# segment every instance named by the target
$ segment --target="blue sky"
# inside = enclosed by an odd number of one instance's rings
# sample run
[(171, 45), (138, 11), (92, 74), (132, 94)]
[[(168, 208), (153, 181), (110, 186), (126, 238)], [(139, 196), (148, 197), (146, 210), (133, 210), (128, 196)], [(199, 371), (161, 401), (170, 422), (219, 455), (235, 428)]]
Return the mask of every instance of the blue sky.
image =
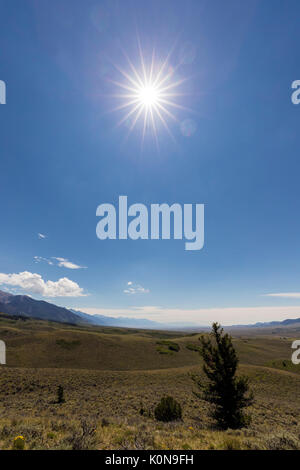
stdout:
[[(300, 108), (291, 102), (291, 82), (300, 78), (298, 52), (300, 6), (298, 1), (265, 0), (248, 2), (234, 1), (168, 0), (162, 1), (18, 1), (0, 0), (0, 79), (7, 84), (7, 104), (0, 106), (0, 144), (1, 174), (0, 287), (92, 313), (149, 318), (158, 321), (209, 323), (215, 320), (230, 324), (300, 317), (299, 174), (299, 130)], [(185, 251), (183, 240), (99, 240), (96, 236), (96, 207), (102, 203), (117, 204), (119, 195), (128, 195), (128, 203), (205, 203), (205, 245), (201, 251)], [(179, 97), (174, 100), (183, 108), (171, 108), (177, 120), (166, 119), (175, 141), (157, 121), (159, 149), (150, 131), (141, 147), (141, 123), (130, 132), (128, 123), (118, 124), (125, 114), (123, 110), (112, 110), (120, 104), (116, 95), (120, 90), (114, 82), (125, 79), (117, 68), (129, 69), (124, 50), (137, 70), (141, 65), (137, 44), (139, 38), (147, 67), (154, 48), (158, 64), (171, 52), (166, 66), (174, 71), (173, 82), (187, 79), (178, 86)], [(193, 123), (192, 135), (186, 136), (182, 130), (188, 121)]]

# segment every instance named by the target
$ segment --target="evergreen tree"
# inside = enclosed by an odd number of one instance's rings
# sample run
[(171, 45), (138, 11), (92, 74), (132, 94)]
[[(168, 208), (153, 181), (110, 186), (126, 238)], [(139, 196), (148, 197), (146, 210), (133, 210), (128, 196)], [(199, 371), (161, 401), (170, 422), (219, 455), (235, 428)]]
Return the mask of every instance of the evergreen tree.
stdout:
[(204, 361), (203, 370), (207, 378), (207, 383), (203, 386), (199, 379), (194, 379), (204, 393), (200, 396), (213, 405), (213, 410), (212, 415), (217, 421), (220, 427), (224, 429), (230, 428), (235, 429), (248, 425), (251, 417), (244, 414), (243, 409), (247, 407), (253, 403), (253, 395), (249, 390), (248, 378), (244, 376), (236, 377), (237, 367), (239, 361), (230, 336), (226, 334), (218, 323), (213, 323), (212, 328), (211, 337), (207, 339), (204, 335), (200, 338), (201, 346), (200, 352)]
[(64, 394), (64, 390), (63, 386), (59, 385), (57, 389), (57, 403), (60, 404), (64, 403), (65, 401)]

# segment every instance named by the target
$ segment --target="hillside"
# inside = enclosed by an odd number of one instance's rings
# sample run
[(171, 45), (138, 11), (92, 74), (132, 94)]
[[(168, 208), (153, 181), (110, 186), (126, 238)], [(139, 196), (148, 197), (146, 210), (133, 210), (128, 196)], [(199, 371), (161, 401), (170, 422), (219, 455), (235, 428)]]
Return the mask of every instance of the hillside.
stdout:
[[(7, 365), (15, 367), (62, 367), (115, 370), (148, 369), (175, 367), (195, 364), (197, 361), (195, 352), (186, 349), (184, 341), (186, 337), (180, 333), (145, 330), (63, 324), (29, 319), (25, 321), (21, 319), (0, 318), (0, 338), (6, 342), (7, 348)], [(168, 340), (175, 341), (181, 346), (178, 353), (170, 351), (167, 346), (156, 344), (158, 342)], [(156, 351), (160, 346), (161, 352)]]
[[(188, 334), (184, 332), (128, 329), (82, 325), (73, 325), (29, 319), (25, 321), (4, 316), (0, 317), (0, 338), (6, 342), (7, 348), (7, 365), (15, 367), (64, 367), (106, 370), (143, 370), (191, 366), (201, 363), (197, 352), (199, 333)], [(285, 360), (290, 358), (291, 350), (291, 340), (280, 336), (267, 336), (239, 335), (234, 337), (234, 342), (243, 363), (263, 365), (273, 360)], [(172, 349), (172, 343), (179, 347), (179, 351)]]
[[(233, 337), (240, 359), (239, 373), (249, 375), (251, 388), (255, 395), (255, 404), (251, 407), (252, 423), (248, 429), (222, 431), (218, 430), (209, 415), (208, 404), (194, 395), (195, 387), (191, 378), (192, 374), (202, 375), (201, 360), (197, 351), (199, 333), (193, 334), (147, 330), (127, 329), (66, 324), (0, 315), (0, 337), (7, 343), (7, 365), (1, 367), (0, 382), (0, 449), (10, 449), (15, 436), (24, 435), (27, 449), (72, 449), (76, 448), (107, 449), (300, 449), (300, 409), (300, 372), (298, 366), (291, 367), (290, 358), (292, 337), (269, 335), (257, 337), (240, 335)], [(162, 396), (172, 394), (183, 405), (183, 422), (157, 423), (153, 416), (154, 407)], [(57, 385), (63, 386), (66, 402), (60, 405), (56, 403)]]

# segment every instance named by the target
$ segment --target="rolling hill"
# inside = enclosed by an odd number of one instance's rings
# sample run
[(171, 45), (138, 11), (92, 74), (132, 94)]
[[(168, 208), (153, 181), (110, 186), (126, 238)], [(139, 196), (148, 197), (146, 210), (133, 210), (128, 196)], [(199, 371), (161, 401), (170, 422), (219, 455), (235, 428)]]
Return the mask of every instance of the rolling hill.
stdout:
[[(271, 334), (257, 337), (248, 335), (244, 336), (238, 330), (233, 340), (240, 359), (239, 373), (249, 376), (251, 389), (254, 393), (255, 402), (250, 411), (252, 422), (248, 429), (220, 431), (212, 421), (207, 403), (193, 394), (197, 390), (192, 378), (195, 374), (203, 378), (199, 351), (199, 333), (191, 334), (184, 332), (130, 329), (82, 324), (70, 324), (39, 320), (26, 317), (20, 318), (2, 314), (0, 318), (0, 338), (5, 341), (7, 348), (7, 364), (1, 366), (0, 383), (0, 449), (10, 449), (16, 435), (24, 436), (27, 449), (200, 449), (300, 449), (299, 418), (300, 368), (291, 364), (291, 338)], [(170, 394), (183, 405), (183, 421), (162, 424), (154, 420), (154, 410), (161, 397)], [(57, 401), (58, 386), (63, 387), (65, 402), (60, 405)], [(93, 440), (86, 441), (84, 431), (93, 429)]]

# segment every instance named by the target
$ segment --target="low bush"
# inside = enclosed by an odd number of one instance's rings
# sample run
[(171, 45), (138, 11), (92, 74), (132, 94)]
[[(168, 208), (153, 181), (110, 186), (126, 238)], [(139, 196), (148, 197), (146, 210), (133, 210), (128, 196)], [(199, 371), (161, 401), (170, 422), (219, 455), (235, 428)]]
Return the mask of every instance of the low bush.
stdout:
[(182, 419), (182, 410), (181, 406), (173, 397), (169, 396), (165, 397), (162, 397), (161, 401), (159, 403), (156, 407), (154, 411), (155, 418), (159, 421), (168, 422)]

